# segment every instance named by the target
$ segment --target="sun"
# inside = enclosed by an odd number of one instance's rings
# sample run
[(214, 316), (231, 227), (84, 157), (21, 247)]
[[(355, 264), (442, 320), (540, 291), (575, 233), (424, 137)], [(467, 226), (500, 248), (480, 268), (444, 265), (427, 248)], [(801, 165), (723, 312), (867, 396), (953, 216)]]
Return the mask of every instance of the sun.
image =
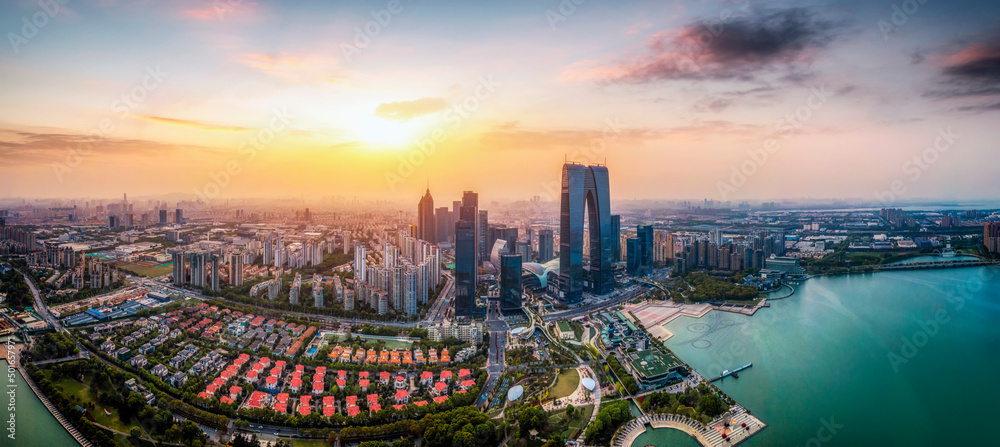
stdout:
[(368, 115), (366, 116), (360, 116), (354, 123), (351, 129), (358, 140), (375, 145), (382, 146), (396, 147), (405, 145), (413, 139), (418, 126), (413, 120), (407, 121), (397, 121), (385, 119), (375, 116)]

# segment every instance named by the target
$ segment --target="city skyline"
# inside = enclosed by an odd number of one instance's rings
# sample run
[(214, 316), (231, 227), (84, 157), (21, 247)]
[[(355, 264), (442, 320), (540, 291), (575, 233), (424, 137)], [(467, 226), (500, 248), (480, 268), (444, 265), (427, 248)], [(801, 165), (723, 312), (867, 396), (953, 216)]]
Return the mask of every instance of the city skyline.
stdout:
[[(9, 31), (0, 56), (5, 102), (0, 108), (0, 167), (5, 197), (114, 197), (126, 190), (136, 197), (176, 194), (189, 200), (330, 195), (408, 200), (429, 187), (443, 198), (471, 189), (487, 197), (558, 199), (558, 179), (550, 173), (566, 159), (630, 173), (617, 179), (612, 199), (764, 200), (790, 197), (878, 199), (892, 193), (890, 202), (916, 200), (986, 200), (998, 184), (990, 125), (996, 118), (1000, 38), (994, 23), (995, 7), (985, 2), (923, 3), (915, 11), (867, 2), (749, 2), (583, 3), (568, 10), (558, 2), (483, 6), (380, 2), (346, 6), (306, 1), (286, 9), (272, 3), (179, 1), (166, 3), (73, 2), (4, 4), (0, 30)], [(95, 129), (100, 136), (93, 148), (82, 144)]]

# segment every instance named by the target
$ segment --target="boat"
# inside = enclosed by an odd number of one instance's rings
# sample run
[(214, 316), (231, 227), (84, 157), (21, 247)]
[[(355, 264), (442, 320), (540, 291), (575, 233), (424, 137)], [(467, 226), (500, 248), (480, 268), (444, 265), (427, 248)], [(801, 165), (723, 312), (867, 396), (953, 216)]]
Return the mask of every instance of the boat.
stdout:
[(721, 377), (726, 377), (726, 376), (731, 374), (731, 371), (727, 369), (723, 371), (722, 370)]
[(732, 372), (731, 375), (735, 378), (739, 378), (739, 376), (737, 372)]

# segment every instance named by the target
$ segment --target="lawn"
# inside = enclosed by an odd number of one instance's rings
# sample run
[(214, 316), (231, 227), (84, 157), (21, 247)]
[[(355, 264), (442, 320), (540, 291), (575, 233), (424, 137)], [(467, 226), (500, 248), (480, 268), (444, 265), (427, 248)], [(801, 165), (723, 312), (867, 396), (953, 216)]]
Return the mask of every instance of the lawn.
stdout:
[(565, 438), (569, 438), (587, 426), (592, 416), (594, 408), (592, 404), (587, 406), (576, 408), (574, 417), (567, 418), (565, 410), (558, 410), (550, 414), (549, 419), (550, 426), (554, 432)]
[(137, 264), (123, 264), (119, 266), (122, 269), (131, 271), (138, 275), (150, 277), (158, 277), (172, 272), (173, 268), (172, 263), (168, 263), (162, 265), (150, 267)]
[(557, 378), (555, 384), (550, 391), (550, 397), (557, 399), (569, 396), (576, 390), (580, 381), (579, 373), (574, 369), (569, 369), (561, 372)]
[(104, 411), (104, 407), (96, 402), (96, 396), (93, 396), (91, 391), (88, 386), (70, 378), (64, 378), (54, 384), (62, 389), (68, 394), (74, 395), (83, 403), (90, 402), (94, 402), (96, 407), (90, 412), (95, 418), (97, 423), (116, 430), (126, 433), (130, 431), (131, 427), (124, 424), (119, 415), (117, 409), (111, 407), (107, 408), (111, 415), (107, 415)]

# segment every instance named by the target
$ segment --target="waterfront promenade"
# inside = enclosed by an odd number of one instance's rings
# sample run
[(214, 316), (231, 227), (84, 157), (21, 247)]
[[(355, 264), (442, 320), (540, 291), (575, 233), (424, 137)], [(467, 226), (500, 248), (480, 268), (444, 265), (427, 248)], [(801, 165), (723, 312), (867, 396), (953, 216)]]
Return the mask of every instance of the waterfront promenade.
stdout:
[[(742, 443), (768, 426), (741, 407), (736, 406), (731, 409), (723, 416), (714, 420), (707, 426), (682, 415), (670, 414), (656, 414), (642, 416), (627, 423), (616, 434), (611, 445), (615, 447), (632, 447), (632, 443), (647, 430), (647, 425), (653, 429), (664, 428), (680, 430), (695, 439), (701, 446), (709, 447), (733, 446)], [(729, 426), (725, 424), (726, 416), (729, 420)]]

